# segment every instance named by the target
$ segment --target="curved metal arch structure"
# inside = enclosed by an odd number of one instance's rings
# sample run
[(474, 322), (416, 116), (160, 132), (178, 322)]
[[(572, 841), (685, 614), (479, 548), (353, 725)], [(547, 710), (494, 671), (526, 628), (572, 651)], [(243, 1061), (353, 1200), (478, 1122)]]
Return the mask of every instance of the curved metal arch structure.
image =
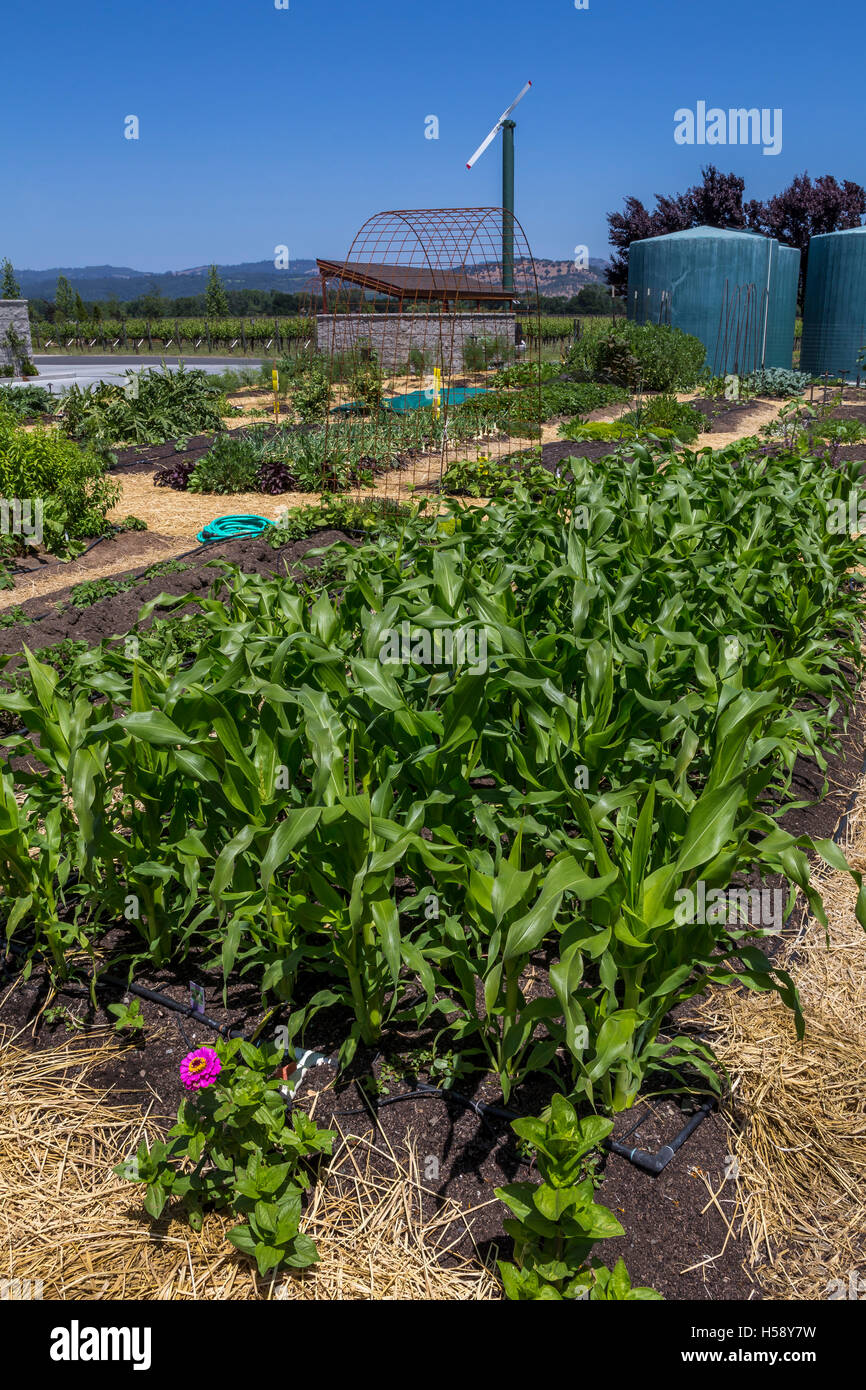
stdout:
[[(341, 458), (373, 455), (383, 476), (358, 478), (358, 484), (396, 497), (411, 487), (436, 489), (446, 466), (456, 458), (513, 453), (537, 436), (540, 419), (540, 388), (535, 391), (538, 418), (532, 420), (531, 393), (493, 385), (501, 367), (540, 355), (538, 288), (534, 261), (525, 233), (516, 219), (499, 207), (385, 211), (370, 217), (355, 236), (345, 261), (318, 258), (323, 310), (317, 317), (316, 347), (326, 357), (330, 396), (326, 453), (334, 487), (346, 470)], [(503, 218), (510, 219), (514, 247), (513, 284), (509, 286), (503, 268)], [(380, 468), (387, 455), (392, 441), (391, 467)]]

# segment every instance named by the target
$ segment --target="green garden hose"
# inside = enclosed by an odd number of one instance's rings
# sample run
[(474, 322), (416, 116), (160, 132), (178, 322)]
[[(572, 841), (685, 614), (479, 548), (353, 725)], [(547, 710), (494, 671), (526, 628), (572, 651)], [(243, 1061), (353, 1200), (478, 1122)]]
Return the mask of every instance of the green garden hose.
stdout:
[(244, 536), (257, 536), (273, 523), (268, 519), (254, 514), (220, 516), (207, 525), (197, 534), (197, 540), (203, 545)]

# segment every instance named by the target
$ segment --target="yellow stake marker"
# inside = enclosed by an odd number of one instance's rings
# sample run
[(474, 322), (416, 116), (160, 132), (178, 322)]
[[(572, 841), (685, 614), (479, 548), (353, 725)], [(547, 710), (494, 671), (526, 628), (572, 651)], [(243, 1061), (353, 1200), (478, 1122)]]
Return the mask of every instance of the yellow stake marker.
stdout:
[(434, 382), (433, 409), (433, 417), (438, 420), (440, 413), (441, 381), (442, 377), (441, 369), (435, 366), (433, 370)]
[(279, 400), (278, 396), (279, 390), (279, 377), (277, 369), (274, 364), (272, 371), (272, 385), (274, 397), (274, 411), (275, 423), (278, 424), (279, 412)]

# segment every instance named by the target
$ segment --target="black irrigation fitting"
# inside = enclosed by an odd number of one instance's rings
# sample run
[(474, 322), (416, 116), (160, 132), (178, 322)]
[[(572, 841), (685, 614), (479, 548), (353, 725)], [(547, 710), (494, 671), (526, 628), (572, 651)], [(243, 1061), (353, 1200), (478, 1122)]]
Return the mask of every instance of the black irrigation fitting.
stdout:
[[(714, 1108), (715, 1102), (711, 1100), (702, 1104), (670, 1142), (654, 1153), (635, 1147), (630, 1147), (609, 1138), (603, 1141), (602, 1147), (652, 1175), (657, 1175), (664, 1170), (684, 1143)], [(522, 1117), (516, 1112), (477, 1101), (456, 1092), (419, 1082), (413, 1090), (399, 1096), (376, 1100), (376, 1108), (432, 1095), (444, 1101), (451, 1099), (474, 1111), (482, 1119), (494, 1118), (512, 1121)], [(341, 1115), (370, 1113), (364, 1108), (334, 1112)]]
[(657, 1175), (665, 1169), (680, 1148), (711, 1111), (714, 1105), (712, 1100), (703, 1103), (673, 1139), (654, 1153), (638, 1148), (631, 1148), (611, 1139), (603, 1140), (603, 1146), (616, 1155), (623, 1158), (644, 1171)]
[[(603, 1141), (603, 1147), (640, 1168), (655, 1175), (663, 1170), (713, 1107), (714, 1102), (710, 1101), (702, 1105), (673, 1139), (655, 1154), (638, 1148), (631, 1148), (610, 1139)], [(195, 1020), (228, 1039), (244, 1038), (244, 1033), (219, 1023), (185, 1003), (178, 1002), (161, 993), (108, 974), (95, 977), (95, 985), (106, 984)], [(482, 1120), (497, 1119), (511, 1121), (522, 1117), (516, 1112), (473, 1099), (460, 1093), (418, 1081), (413, 1090), (402, 1095), (376, 1100), (376, 1108), (417, 1098), (432, 1097), (445, 1101), (452, 1100), (471, 1110)], [(6, 949), (22, 956), (27, 951), (25, 946), (9, 941)], [(365, 1108), (334, 1112), (341, 1115), (369, 1113)]]

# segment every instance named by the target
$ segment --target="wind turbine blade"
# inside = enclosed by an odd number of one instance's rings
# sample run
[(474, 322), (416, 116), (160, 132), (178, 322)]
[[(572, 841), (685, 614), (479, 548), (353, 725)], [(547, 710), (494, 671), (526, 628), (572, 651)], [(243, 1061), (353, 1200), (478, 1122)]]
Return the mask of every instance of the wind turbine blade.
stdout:
[(507, 118), (517, 105), (531, 88), (532, 82), (528, 81), (516, 98), (503, 114), (500, 118), (500, 124)]
[(501, 127), (501, 121), (497, 123), (480, 146), (467, 163), (466, 167), (470, 170), (497, 135)]
[(492, 130), (467, 163), (467, 169), (471, 169), (499, 132), (503, 123), (530, 89), (532, 84), (531, 79), (526, 84), (515, 99), (502, 115)]

